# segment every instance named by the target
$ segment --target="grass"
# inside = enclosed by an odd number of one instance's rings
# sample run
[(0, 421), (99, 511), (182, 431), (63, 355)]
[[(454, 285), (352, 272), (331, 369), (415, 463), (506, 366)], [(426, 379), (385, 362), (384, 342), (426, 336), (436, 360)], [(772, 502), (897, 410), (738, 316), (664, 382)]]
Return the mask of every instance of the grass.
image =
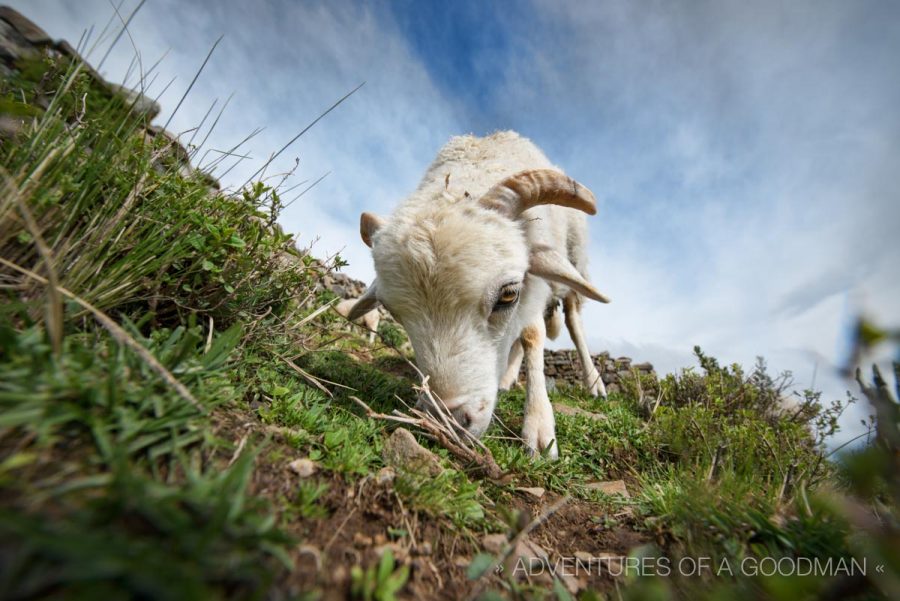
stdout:
[[(517, 438), (525, 396), (519, 389), (502, 394), (485, 443), (508, 477), (489, 481), (422, 436), (445, 470), (433, 477), (396, 467), (389, 478), (381, 451), (392, 425), (364, 417), (351, 395), (384, 414), (415, 398), (400, 326), (383, 319), (375, 346), (322, 306), (334, 298), (319, 285), (325, 273), (343, 264), (338, 257), (323, 265), (274, 224), (281, 202), (277, 191), (258, 181), (231, 195), (214, 191), (206, 174), (185, 170), (168, 138), (144, 135), (147, 123), (68, 60), (49, 55), (21, 62), (0, 85), (0, 111), (27, 119), (19, 138), (0, 141), (0, 258), (0, 551), (0, 597), (263, 598), (338, 591), (362, 599), (414, 598), (445, 585), (453, 596), (467, 596), (479, 585), (486, 598), (568, 598), (561, 581), (519, 582), (508, 575), (484, 574), (466, 564), (491, 563), (481, 546), (484, 533), (520, 533), (554, 501), (568, 495), (570, 504), (532, 533), (557, 556), (590, 549), (672, 559), (701, 556), (736, 562), (749, 558), (877, 558), (891, 566), (886, 576), (846, 582), (837, 577), (787, 578), (744, 575), (598, 580), (580, 598), (811, 598), (843, 585), (860, 598), (890, 597), (898, 582), (896, 444), (885, 424), (897, 424), (896, 404), (877, 382), (866, 392), (882, 406), (873, 443), (835, 463), (823, 446), (846, 403), (825, 404), (814, 391), (803, 391), (785, 411), (788, 379), (769, 376), (761, 362), (747, 373), (739, 366), (723, 366), (696, 348), (700, 368), (657, 379), (633, 379), (607, 400), (592, 399), (579, 389), (558, 388), (550, 399), (593, 414), (557, 414), (560, 461), (529, 457)], [(587, 484), (624, 479), (631, 498), (608, 497)], [(296, 457), (315, 461), (316, 473), (303, 480), (286, 467)], [(535, 501), (516, 489), (541, 486), (550, 500)]]

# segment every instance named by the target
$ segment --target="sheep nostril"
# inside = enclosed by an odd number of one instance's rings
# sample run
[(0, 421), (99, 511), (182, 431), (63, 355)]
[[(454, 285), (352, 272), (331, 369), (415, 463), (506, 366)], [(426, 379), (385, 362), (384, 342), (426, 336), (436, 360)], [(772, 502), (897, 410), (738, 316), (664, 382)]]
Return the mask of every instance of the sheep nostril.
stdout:
[(469, 413), (462, 413), (459, 418), (459, 422), (462, 427), (468, 429), (472, 422), (472, 419)]

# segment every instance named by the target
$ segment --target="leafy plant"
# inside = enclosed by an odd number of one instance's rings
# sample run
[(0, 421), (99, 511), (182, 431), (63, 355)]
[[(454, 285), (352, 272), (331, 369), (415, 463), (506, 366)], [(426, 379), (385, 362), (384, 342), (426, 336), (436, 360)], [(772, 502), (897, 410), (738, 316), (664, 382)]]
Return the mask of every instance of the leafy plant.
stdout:
[(383, 554), (377, 566), (370, 566), (364, 570), (358, 565), (351, 568), (351, 594), (353, 598), (365, 601), (393, 601), (398, 593), (407, 582), (409, 575), (409, 567), (405, 565), (395, 569), (395, 563), (392, 551), (388, 548)]

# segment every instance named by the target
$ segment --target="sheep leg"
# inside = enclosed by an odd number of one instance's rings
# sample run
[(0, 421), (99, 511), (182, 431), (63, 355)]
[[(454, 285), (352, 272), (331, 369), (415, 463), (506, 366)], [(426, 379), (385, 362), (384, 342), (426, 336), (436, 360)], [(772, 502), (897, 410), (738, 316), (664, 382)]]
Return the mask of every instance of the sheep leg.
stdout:
[(368, 339), (370, 344), (374, 343), (380, 319), (380, 316), (376, 310), (367, 313), (364, 317), (364, 323), (369, 332)]
[(546, 456), (552, 459), (558, 458), (558, 447), (556, 442), (554, 413), (547, 392), (544, 371), (544, 344), (546, 333), (544, 320), (540, 319), (524, 329), (520, 338), (523, 347), (526, 371), (526, 393), (525, 412), (522, 436), (527, 447), (532, 454), (546, 451)]
[(508, 390), (514, 387), (517, 382), (524, 356), (524, 350), (521, 340), (517, 338), (510, 349), (507, 369), (500, 381), (499, 390)]
[(604, 383), (594, 364), (584, 337), (583, 326), (580, 311), (581, 302), (576, 292), (572, 291), (566, 295), (563, 302), (566, 326), (576, 347), (582, 366), (584, 384), (592, 396), (606, 398), (607, 394)]

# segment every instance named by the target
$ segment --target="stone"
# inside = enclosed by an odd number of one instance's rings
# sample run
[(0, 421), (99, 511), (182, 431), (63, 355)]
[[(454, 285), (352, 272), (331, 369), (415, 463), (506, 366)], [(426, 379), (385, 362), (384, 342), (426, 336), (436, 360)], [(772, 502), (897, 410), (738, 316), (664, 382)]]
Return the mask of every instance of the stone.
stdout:
[(521, 579), (530, 576), (533, 581), (546, 584), (553, 582), (547, 567), (549, 563), (549, 557), (546, 551), (536, 543), (524, 537), (516, 545), (513, 551), (504, 564), (504, 568), (507, 573), (516, 573)]
[(47, 33), (28, 19), (10, 7), (4, 6), (0, 8), (0, 18), (12, 27), (28, 42), (35, 45), (42, 45), (51, 44), (54, 42)]
[(574, 575), (563, 570), (558, 573), (558, 577), (562, 582), (571, 595), (575, 595), (582, 590), (586, 589), (588, 584), (587, 579), (584, 575), (578, 576)]
[(147, 128), (147, 132), (154, 137), (161, 137), (165, 140), (167, 148), (178, 162), (181, 164), (189, 166), (190, 162), (190, 155), (181, 143), (176, 135), (166, 130), (162, 126), (152, 125)]
[(598, 413), (593, 413), (577, 407), (574, 407), (560, 403), (555, 403), (553, 406), (555, 411), (560, 414), (571, 416), (583, 416), (596, 421), (603, 421), (609, 419), (605, 415)]
[(500, 553), (508, 542), (507, 537), (503, 534), (486, 534), (482, 540), (482, 545), (485, 551), (496, 554)]
[(440, 474), (443, 470), (438, 457), (420, 445), (411, 432), (403, 428), (397, 428), (386, 441), (382, 453), (384, 461), (389, 465), (410, 471), (423, 473), (433, 476)]
[(429, 541), (425, 541), (415, 546), (415, 552), (419, 555), (428, 556), (426, 555), (431, 555), (432, 551), (432, 545)]
[(594, 560), (594, 556), (590, 553), (582, 551), (576, 551), (573, 555), (575, 559), (581, 562), (589, 563)]
[(555, 392), (557, 388), (556, 378), (546, 378), (546, 389), (548, 394)]
[(595, 482), (586, 484), (586, 488), (589, 490), (594, 490), (609, 495), (621, 495), (624, 499), (629, 499), (630, 495), (623, 480), (614, 480), (616, 481)]
[(377, 545), (374, 549), (376, 556), (381, 557), (387, 552), (391, 552), (396, 561), (403, 562), (407, 557), (408, 553), (407, 549), (394, 542)]
[(392, 484), (396, 477), (396, 473), (394, 469), (386, 466), (380, 469), (377, 473), (375, 477), (376, 483), (383, 486)]
[(372, 545), (373, 541), (371, 537), (367, 536), (360, 532), (356, 532), (353, 538), (353, 542), (356, 547), (368, 547)]
[(62, 54), (72, 59), (73, 61), (81, 63), (81, 70), (86, 73), (95, 81), (99, 84), (104, 86), (108, 84), (99, 73), (79, 54), (77, 50), (64, 40), (60, 40), (55, 46), (56, 50)]
[(0, 21), (0, 60), (11, 65), (23, 57), (32, 57), (37, 56), (38, 51), (21, 36), (11, 25), (4, 21)]
[(160, 105), (154, 100), (135, 90), (117, 84), (109, 83), (108, 86), (112, 93), (121, 96), (130, 107), (133, 112), (140, 115), (144, 115), (151, 120), (157, 116), (161, 110)]
[(13, 138), (19, 135), (24, 127), (26, 121), (22, 118), (9, 115), (0, 115), (0, 138)]
[(317, 463), (307, 458), (300, 458), (293, 461), (288, 465), (289, 469), (302, 478), (306, 478), (311, 476), (316, 473), (318, 467)]
[(471, 558), (467, 556), (460, 555), (453, 558), (453, 565), (459, 568), (467, 569), (471, 562)]
[(542, 498), (545, 493), (545, 489), (540, 487), (518, 487), (514, 490), (525, 493), (530, 496), (538, 499)]

